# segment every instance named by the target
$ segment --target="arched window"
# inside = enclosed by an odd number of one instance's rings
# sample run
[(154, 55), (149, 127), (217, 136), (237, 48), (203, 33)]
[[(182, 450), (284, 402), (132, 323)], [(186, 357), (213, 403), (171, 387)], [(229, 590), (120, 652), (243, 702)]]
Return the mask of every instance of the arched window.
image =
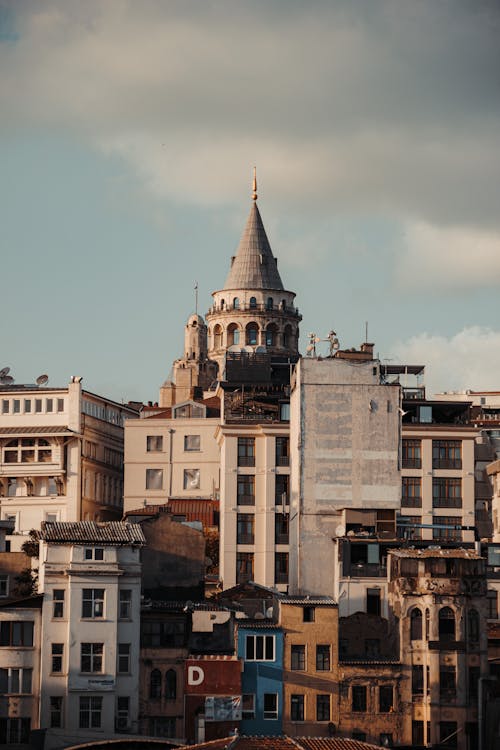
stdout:
[(177, 696), (177, 679), (175, 670), (171, 669), (166, 672), (165, 681), (165, 695), (166, 699), (175, 699)]
[(258, 327), (256, 323), (252, 322), (247, 325), (246, 330), (246, 344), (249, 345), (254, 346), (258, 344)]
[(416, 608), (411, 611), (410, 620), (410, 636), (411, 640), (422, 640), (422, 611), (418, 608)]
[(234, 298), (233, 299), (233, 309), (239, 309), (240, 305), (239, 300), (240, 299), (236, 297)]
[(467, 617), (467, 634), (469, 642), (475, 642), (479, 641), (479, 615), (476, 609), (469, 609)]
[(266, 309), (268, 310), (272, 310), (274, 306), (274, 302), (272, 297), (268, 297), (266, 303)]
[(277, 328), (275, 324), (269, 324), (266, 329), (265, 336), (265, 341), (266, 347), (273, 347), (277, 345)]
[(221, 299), (220, 306), (223, 311), (225, 307), (225, 300), (223, 299)]
[(222, 328), (218, 323), (214, 328), (214, 349), (218, 349), (222, 347)]
[(286, 300), (284, 299), (282, 299), (281, 304), (282, 309), (285, 310), (286, 310)]
[(455, 616), (453, 610), (449, 607), (442, 607), (439, 612), (439, 641), (455, 641)]
[(284, 330), (283, 337), (283, 346), (286, 348), (291, 348), (292, 333), (292, 329), (290, 325), (286, 325)]
[(427, 608), (425, 611), (425, 639), (429, 641), (430, 631), (430, 610)]
[(228, 326), (227, 335), (227, 345), (230, 346), (235, 345), (239, 345), (240, 341), (240, 331), (237, 324), (233, 323)]
[(150, 698), (155, 699), (161, 698), (161, 686), (162, 678), (160, 670), (154, 668), (150, 675)]
[(257, 307), (257, 301), (255, 297), (251, 297), (249, 303), (250, 309), (256, 309)]

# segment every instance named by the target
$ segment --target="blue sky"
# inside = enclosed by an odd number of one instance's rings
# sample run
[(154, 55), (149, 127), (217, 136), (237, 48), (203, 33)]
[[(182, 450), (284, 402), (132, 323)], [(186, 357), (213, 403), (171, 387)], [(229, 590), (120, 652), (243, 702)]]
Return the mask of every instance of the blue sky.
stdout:
[(10, 366), (17, 382), (30, 382), (46, 371), (52, 385), (67, 383), (71, 374), (82, 374), (86, 388), (118, 399), (154, 400), (174, 358), (182, 353), (183, 325), (194, 306), (193, 282), (199, 281), (199, 311), (208, 310), (211, 292), (223, 284), (250, 207), (252, 166), (258, 165), (259, 207), (286, 287), (296, 292), (302, 316), (302, 350), (309, 330), (323, 336), (334, 327), (343, 347), (360, 345), (366, 326), (381, 358), (427, 364), (427, 384), (431, 390), (500, 388), (500, 95), (500, 15), (498, 2), (315, 1), (175, 2), (117, 0), (0, 2), (0, 197), (2, 205), (0, 367)]

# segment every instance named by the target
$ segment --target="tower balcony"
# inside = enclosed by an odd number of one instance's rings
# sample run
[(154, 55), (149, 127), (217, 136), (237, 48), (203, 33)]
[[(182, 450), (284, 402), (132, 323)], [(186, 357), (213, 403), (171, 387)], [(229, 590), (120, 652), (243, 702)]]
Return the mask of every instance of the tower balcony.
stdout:
[(240, 313), (265, 313), (272, 316), (301, 318), (298, 308), (292, 305), (284, 305), (281, 303), (278, 305), (270, 306), (264, 303), (249, 304), (241, 302), (237, 308), (230, 305), (225, 305), (215, 304), (210, 307), (207, 313), (207, 316), (230, 313), (234, 316)]

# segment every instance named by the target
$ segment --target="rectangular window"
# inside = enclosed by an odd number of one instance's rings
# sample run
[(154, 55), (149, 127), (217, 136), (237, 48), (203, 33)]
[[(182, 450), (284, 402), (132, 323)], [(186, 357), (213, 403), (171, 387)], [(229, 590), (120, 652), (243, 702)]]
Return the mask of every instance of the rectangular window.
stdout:
[(64, 644), (60, 643), (53, 643), (51, 648), (52, 652), (52, 667), (51, 669), (52, 673), (62, 673), (63, 669), (63, 660)]
[(101, 728), (102, 710), (102, 704), (103, 700), (101, 696), (80, 696), (79, 703), (79, 728)]
[(183, 484), (184, 490), (192, 490), (200, 488), (200, 472), (199, 468), (193, 468), (191, 469), (184, 469), (184, 479)]
[(367, 690), (366, 686), (362, 685), (354, 685), (352, 688), (352, 712), (366, 712), (367, 704)]
[(103, 643), (81, 643), (81, 673), (102, 673), (103, 663)]
[(330, 671), (330, 644), (321, 644), (316, 646), (316, 671)]
[(274, 693), (264, 693), (264, 709), (263, 718), (266, 720), (276, 720), (278, 717), (278, 695)]
[(290, 479), (289, 475), (277, 474), (275, 480), (275, 505), (279, 507), (284, 509), (289, 503), (289, 485)]
[(454, 665), (440, 665), (440, 681), (439, 685), (440, 689), (440, 702), (445, 703), (453, 703), (456, 698), (456, 669)]
[(275, 552), (275, 584), (284, 584), (288, 583), (288, 563), (289, 557), (287, 552)]
[(378, 588), (367, 588), (367, 595), (366, 599), (367, 603), (367, 606), (366, 610), (368, 614), (374, 614), (380, 616), (381, 612), (381, 590)]
[(8, 585), (9, 579), (8, 575), (0, 575), (0, 597), (7, 597), (8, 595), (9, 589)]
[(35, 413), (41, 413), (42, 411), (42, 400), (40, 399), (35, 399)]
[(289, 437), (276, 437), (276, 466), (289, 466)]
[(31, 725), (31, 720), (28, 718), (0, 718), (0, 744), (5, 745), (28, 744), (30, 735)]
[(403, 538), (413, 540), (421, 539), (422, 531), (417, 525), (422, 523), (422, 519), (421, 516), (416, 516), (398, 515), (397, 520), (397, 534), (398, 538)]
[(131, 644), (127, 643), (118, 643), (118, 672), (123, 674), (124, 673), (130, 673), (130, 654)]
[(424, 733), (424, 721), (412, 721), (412, 744), (415, 746), (421, 746), (425, 744)]
[(200, 451), (201, 447), (201, 439), (200, 435), (184, 435), (184, 451)]
[(0, 693), (7, 694), (32, 694), (32, 668), (4, 668), (0, 670)]
[(402, 468), (421, 468), (421, 440), (415, 439), (403, 439), (402, 444)]
[(291, 694), (290, 715), (291, 721), (304, 721), (304, 694)]
[(9, 412), (9, 400), (5, 399), (3, 399), (2, 402), (2, 413), (4, 414), (8, 414)]
[(462, 469), (461, 441), (457, 440), (432, 440), (433, 464), (433, 468), (442, 469)]
[(458, 741), (457, 722), (441, 721), (439, 724), (440, 731), (439, 732), (439, 739), (440, 737), (439, 747), (448, 748), (458, 748)]
[(461, 518), (453, 516), (439, 516), (435, 515), (432, 522), (436, 525), (433, 529), (433, 540), (452, 541), (462, 541), (462, 533), (461, 529), (455, 527), (461, 525)]
[(29, 399), (25, 399), (24, 402), (24, 412), (26, 413), (30, 413), (31, 411), (31, 400)]
[(487, 592), (487, 618), (496, 620), (498, 616), (498, 592), (494, 589), (489, 589)]
[(59, 398), (57, 400), (57, 411), (60, 413), (64, 411), (64, 400), (65, 399)]
[(255, 718), (255, 694), (242, 694), (242, 718), (243, 720)]
[(421, 477), (402, 477), (402, 501), (401, 503), (402, 507), (422, 507), (421, 486)]
[(7, 621), (5, 620), (0, 623), (0, 646), (8, 646), (33, 647), (33, 637), (34, 623), (31, 621)]
[(480, 668), (475, 666), (469, 666), (468, 671), (468, 693), (469, 701), (476, 702), (478, 697), (478, 689), (480, 673)]
[(159, 435), (149, 435), (146, 439), (146, 448), (147, 452), (163, 452), (163, 436)]
[(462, 483), (460, 478), (439, 478), (433, 477), (433, 508), (462, 508)]
[(246, 635), (246, 646), (245, 657), (247, 661), (275, 661), (275, 636), (269, 635)]
[(64, 618), (64, 608), (65, 590), (57, 589), (53, 589), (53, 612), (52, 614), (53, 618)]
[(237, 552), (236, 567), (237, 565), (236, 576), (237, 583), (244, 583), (253, 579), (254, 575), (254, 554), (245, 552)]
[(303, 622), (314, 622), (315, 620), (315, 607), (309, 606), (304, 606), (303, 609)]
[(239, 436), (237, 449), (238, 451), (238, 455), (237, 466), (255, 466), (255, 438), (252, 437), (248, 438)]
[(155, 468), (146, 469), (146, 489), (153, 490), (161, 490), (163, 487), (163, 470)]
[(63, 698), (60, 696), (50, 696), (50, 728), (60, 728), (63, 726), (62, 722), (62, 718)]
[(289, 514), (285, 513), (276, 513), (275, 518), (275, 544), (289, 544)]
[(316, 721), (330, 721), (330, 695), (326, 694), (318, 694), (316, 697)]
[(116, 730), (119, 732), (128, 730), (129, 726), (129, 722), (130, 700), (128, 696), (118, 696), (117, 699), (116, 727)]
[(104, 558), (104, 548), (86, 548), (84, 554), (85, 560), (89, 560), (102, 561)]
[(423, 696), (424, 692), (424, 686), (423, 665), (412, 665), (412, 696)]
[(303, 671), (306, 669), (305, 652), (305, 645), (299, 644), (292, 644), (291, 647), (291, 670), (296, 670)]
[(51, 399), (46, 399), (46, 412), (48, 413), (52, 413), (53, 411), (53, 399), (49, 398)]
[(251, 475), (239, 475), (237, 478), (237, 505), (255, 505), (255, 476)]
[(379, 687), (379, 713), (388, 713), (393, 711), (393, 685), (385, 685)]
[(104, 618), (104, 589), (83, 589), (82, 594), (82, 618)]
[(255, 518), (254, 514), (239, 514), (237, 516), (237, 544), (254, 544), (254, 524)]
[(14, 399), (13, 402), (13, 413), (18, 414), (20, 413), (20, 400), (16, 399)]
[(121, 589), (119, 592), (119, 619), (131, 619), (132, 590), (126, 589)]

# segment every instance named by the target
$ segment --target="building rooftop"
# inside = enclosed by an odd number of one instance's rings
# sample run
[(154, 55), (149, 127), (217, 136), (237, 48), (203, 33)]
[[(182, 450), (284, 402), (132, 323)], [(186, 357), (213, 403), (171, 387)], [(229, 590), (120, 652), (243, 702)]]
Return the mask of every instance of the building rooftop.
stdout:
[(130, 524), (118, 521), (102, 522), (83, 521), (79, 522), (42, 522), (41, 529), (38, 536), (44, 541), (54, 544), (100, 544), (109, 546), (124, 545), (144, 545), (146, 541), (141, 526), (137, 524)]
[(188, 746), (193, 750), (380, 750), (380, 746), (367, 743), (357, 740), (332, 737), (305, 737), (271, 736), (236, 736), (224, 738)]
[(395, 557), (406, 558), (449, 558), (478, 559), (476, 560), (482, 559), (482, 556), (471, 549), (457, 548), (449, 548), (443, 549), (439, 547), (429, 547), (422, 549), (394, 549), (389, 550), (390, 554)]

